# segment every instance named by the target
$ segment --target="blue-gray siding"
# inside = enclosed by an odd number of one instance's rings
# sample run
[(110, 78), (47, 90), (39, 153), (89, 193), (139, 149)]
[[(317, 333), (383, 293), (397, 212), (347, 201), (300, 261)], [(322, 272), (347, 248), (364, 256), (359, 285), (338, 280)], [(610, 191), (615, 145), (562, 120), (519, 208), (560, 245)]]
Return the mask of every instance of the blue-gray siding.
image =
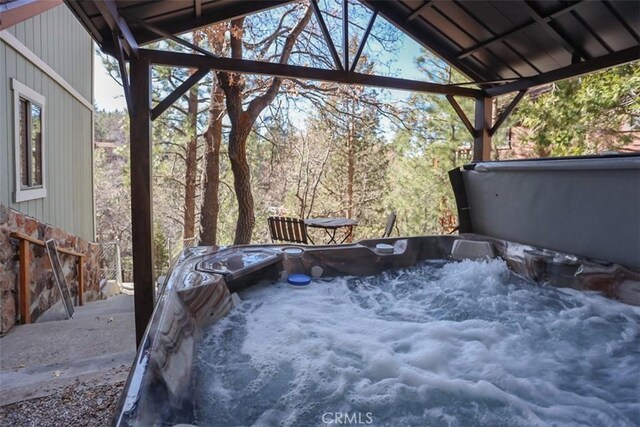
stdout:
[(93, 93), (91, 76), (93, 52), (92, 42), (90, 36), (68, 8), (63, 4), (42, 14), (7, 29), (27, 47), (51, 67), (88, 100), (92, 100)]
[[(4, 204), (47, 223), (57, 226), (68, 232), (90, 240), (94, 238), (93, 226), (92, 153), (92, 111), (74, 97), (58, 83), (0, 39), (0, 203)], [(10, 28), (9, 32), (30, 50), (39, 56), (78, 92), (91, 103), (93, 98), (92, 77), (93, 70), (92, 45), (90, 37), (68, 9), (62, 5)], [(45, 121), (46, 167), (46, 180), (47, 194), (45, 198), (14, 204), (14, 146), (12, 77), (46, 97)]]

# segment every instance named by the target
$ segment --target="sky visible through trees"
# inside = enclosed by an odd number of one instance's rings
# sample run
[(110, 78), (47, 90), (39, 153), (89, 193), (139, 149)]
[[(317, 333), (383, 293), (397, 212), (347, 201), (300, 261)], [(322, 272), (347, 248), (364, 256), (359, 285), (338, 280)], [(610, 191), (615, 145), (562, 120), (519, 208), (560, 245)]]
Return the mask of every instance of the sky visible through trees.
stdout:
[[(471, 136), (444, 97), (318, 82), (285, 80), (228, 73), (211, 73), (154, 122), (153, 172), (156, 257), (159, 274), (167, 267), (169, 261), (183, 246), (196, 243), (225, 244), (269, 241), (266, 218), (275, 214), (306, 218), (333, 216), (357, 218), (354, 240), (381, 236), (388, 212), (398, 211), (398, 231), (402, 235), (451, 233), (456, 225), (455, 206), (446, 171), (470, 161)], [(527, 97), (494, 138), (493, 158), (533, 157), (543, 155), (574, 155), (624, 149), (638, 140), (640, 124), (640, 68), (638, 63), (548, 86)], [(303, 2), (184, 36), (221, 55), (331, 68), (331, 59), (320, 34), (318, 24)], [(125, 261), (130, 252), (128, 121), (125, 113), (102, 110), (110, 104), (97, 98), (96, 141), (113, 143), (96, 151), (96, 203), (99, 241), (120, 240)], [(360, 72), (445, 83), (465, 81), (464, 77), (379, 18), (356, 70)], [(153, 68), (153, 99), (161, 99), (190, 75), (187, 69)], [(349, 44), (350, 51), (356, 51), (370, 12), (354, 2)], [(320, 3), (337, 48), (341, 50), (339, 2), (329, 0)], [(459, 99), (468, 116), (473, 118), (473, 102)], [(160, 42), (156, 48), (187, 51), (172, 43)], [(113, 60), (102, 58), (107, 70), (117, 78)], [(496, 100), (496, 111), (508, 104), (510, 96)], [(100, 78), (95, 79), (99, 86), (107, 87)]]

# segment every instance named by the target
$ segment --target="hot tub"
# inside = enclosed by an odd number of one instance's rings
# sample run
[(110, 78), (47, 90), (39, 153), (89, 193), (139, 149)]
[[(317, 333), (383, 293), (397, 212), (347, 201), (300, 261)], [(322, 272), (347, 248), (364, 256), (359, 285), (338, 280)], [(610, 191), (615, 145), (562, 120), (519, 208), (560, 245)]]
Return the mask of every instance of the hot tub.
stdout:
[[(529, 423), (565, 422), (622, 425), (637, 422), (640, 412), (638, 377), (640, 370), (640, 308), (640, 273), (622, 266), (473, 234), (457, 236), (431, 236), (367, 240), (348, 245), (301, 247), (301, 256), (292, 256), (291, 245), (257, 245), (215, 248), (198, 247), (186, 250), (177, 261), (163, 289), (124, 390), (113, 422), (117, 425), (247, 425), (397, 424), (422, 425), (426, 423), (494, 423), (501, 420)], [(405, 336), (391, 327), (387, 335), (388, 345), (369, 352), (375, 346), (361, 336), (369, 331), (375, 334), (408, 319), (384, 319), (387, 323), (372, 322), (370, 327), (357, 326), (367, 316), (353, 305), (352, 326), (344, 313), (330, 316), (331, 307), (315, 308), (315, 322), (311, 306), (322, 299), (318, 295), (359, 300), (361, 288), (380, 296), (370, 301), (381, 306), (398, 295), (385, 293), (387, 283), (409, 283), (418, 291), (402, 303), (418, 317), (405, 328), (416, 336)], [(329, 399), (321, 393), (305, 396), (310, 411), (291, 415), (304, 402), (290, 403), (286, 390), (301, 386), (300, 371), (315, 371), (322, 376), (334, 368), (312, 363), (327, 356), (297, 339), (318, 337), (322, 323), (336, 318), (336, 340), (354, 348), (331, 348), (338, 367), (351, 372), (349, 386), (340, 379), (331, 387), (344, 385), (344, 393)], [(457, 240), (489, 242), (497, 258), (459, 261), (452, 259), (452, 248)], [(224, 338), (238, 330), (234, 322), (275, 327), (265, 329), (261, 336), (272, 334), (277, 345), (263, 346), (256, 341), (257, 325), (242, 333), (243, 344), (230, 345)], [(312, 288), (297, 291), (284, 287), (287, 276), (296, 272), (313, 276)], [(382, 400), (409, 393), (401, 405), (366, 406), (376, 392)], [(257, 384), (260, 366), (271, 369), (271, 380)], [(241, 390), (252, 384), (256, 395), (235, 395), (234, 384)], [(241, 377), (229, 380), (218, 368), (226, 366)], [(239, 418), (227, 409), (236, 406), (250, 418)], [(606, 383), (602, 390), (590, 383), (590, 376), (599, 376), (597, 384)], [(346, 391), (364, 386), (361, 398)], [(341, 329), (355, 327), (353, 341)], [(582, 349), (574, 335), (590, 339)], [(577, 389), (561, 389), (571, 382), (582, 385)], [(557, 372), (562, 372), (563, 383), (553, 383)], [(407, 280), (418, 271), (424, 281)], [(543, 396), (559, 396), (557, 406)], [(282, 311), (292, 309), (290, 324)], [(494, 282), (493, 274), (505, 278), (506, 282)], [(343, 358), (356, 364), (342, 367)], [(513, 338), (514, 342), (503, 341), (502, 336)], [(302, 335), (292, 334), (289, 325)]]

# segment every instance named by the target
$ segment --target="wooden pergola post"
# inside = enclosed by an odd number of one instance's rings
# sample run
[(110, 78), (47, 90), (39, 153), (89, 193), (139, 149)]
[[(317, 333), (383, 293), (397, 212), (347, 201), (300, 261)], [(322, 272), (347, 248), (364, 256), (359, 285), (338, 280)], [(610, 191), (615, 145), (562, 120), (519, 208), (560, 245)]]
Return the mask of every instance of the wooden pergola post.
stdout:
[(130, 58), (131, 99), (132, 111), (129, 111), (130, 121), (131, 206), (132, 212), (133, 274), (136, 335), (137, 344), (140, 345), (144, 333), (152, 314), (155, 299), (154, 292), (153, 261), (153, 223), (152, 200), (152, 155), (151, 112), (151, 68), (149, 60), (142, 56)]
[(491, 97), (481, 97), (476, 98), (475, 109), (474, 137), (473, 152), (473, 162), (486, 161), (491, 160), (491, 143), (492, 113), (493, 104)]

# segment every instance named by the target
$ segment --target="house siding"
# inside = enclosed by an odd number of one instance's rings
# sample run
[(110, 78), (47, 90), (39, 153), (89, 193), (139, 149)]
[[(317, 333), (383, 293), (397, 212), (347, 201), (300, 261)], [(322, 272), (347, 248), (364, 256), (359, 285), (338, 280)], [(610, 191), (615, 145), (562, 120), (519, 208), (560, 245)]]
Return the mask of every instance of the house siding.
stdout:
[(63, 4), (50, 10), (11, 27), (7, 31), (19, 40), (30, 50), (50, 66), (88, 100), (92, 100), (93, 92), (91, 76), (93, 52), (92, 39), (70, 10)]
[[(57, 80), (33, 64), (8, 44), (0, 39), (0, 203), (85, 239), (94, 240), (94, 223), (92, 177), (93, 171), (92, 142), (93, 112)], [(66, 6), (62, 5), (7, 29), (11, 34), (45, 62), (79, 94), (89, 102), (93, 100), (92, 75), (93, 71), (92, 41), (90, 37)], [(44, 138), (45, 136), (46, 181), (47, 197), (14, 204), (15, 181), (12, 77), (46, 97)]]

